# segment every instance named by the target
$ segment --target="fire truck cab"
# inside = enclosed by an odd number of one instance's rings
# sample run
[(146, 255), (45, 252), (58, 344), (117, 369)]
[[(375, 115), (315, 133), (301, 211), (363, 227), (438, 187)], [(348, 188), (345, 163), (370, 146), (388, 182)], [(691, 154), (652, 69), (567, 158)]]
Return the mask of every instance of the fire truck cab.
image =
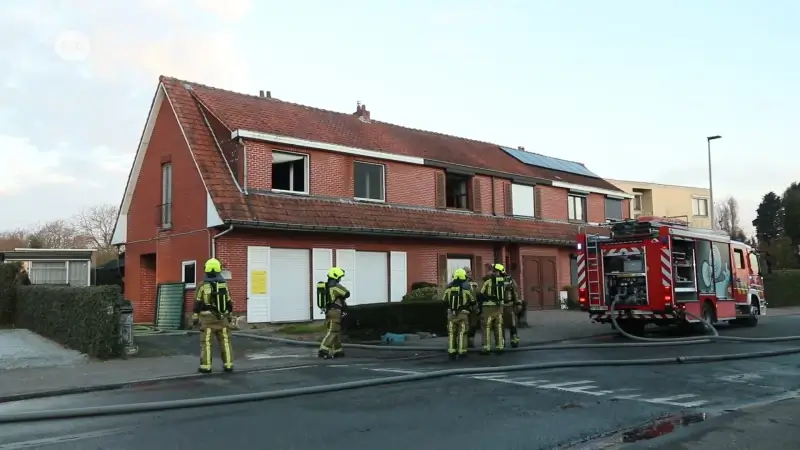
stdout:
[(702, 326), (692, 314), (713, 323), (726, 321), (747, 326), (757, 326), (759, 316), (766, 314), (767, 309), (759, 255), (748, 245), (733, 240), (724, 232), (689, 227), (687, 221), (649, 216), (609, 223), (610, 237), (579, 233), (577, 247), (578, 297), (582, 309), (589, 312), (591, 322), (611, 324), (610, 305), (616, 301), (614, 314), (620, 327), (631, 334), (641, 334), (649, 322), (660, 326), (694, 324)]

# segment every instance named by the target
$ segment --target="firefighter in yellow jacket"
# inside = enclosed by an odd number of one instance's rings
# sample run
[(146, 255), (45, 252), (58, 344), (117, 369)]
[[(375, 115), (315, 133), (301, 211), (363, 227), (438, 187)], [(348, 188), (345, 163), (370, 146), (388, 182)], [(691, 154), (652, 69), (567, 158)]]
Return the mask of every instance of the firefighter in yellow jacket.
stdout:
[(325, 359), (343, 357), (344, 353), (341, 341), (341, 324), (346, 308), (346, 299), (350, 297), (350, 292), (343, 286), (340, 283), (345, 274), (344, 270), (338, 267), (331, 267), (328, 272), (328, 277), (327, 281), (321, 281), (317, 283), (317, 306), (325, 312), (325, 323), (327, 332), (320, 345), (318, 356)]
[(194, 308), (193, 321), (196, 325), (199, 321), (201, 329), (201, 353), (199, 373), (212, 373), (212, 336), (217, 338), (225, 372), (232, 372), (234, 367), (230, 333), (229, 327), (233, 310), (233, 305), (225, 279), (221, 275), (221, 264), (217, 259), (211, 258), (205, 264), (205, 276), (202, 283), (197, 289), (196, 301)]
[(502, 271), (501, 276), (505, 277), (505, 292), (506, 296), (503, 303), (503, 323), (509, 330), (510, 344), (512, 348), (518, 348), (520, 340), (518, 334), (518, 315), (522, 310), (522, 301), (520, 298), (517, 285), (513, 278)]
[(467, 335), (469, 327), (469, 321), (470, 313), (475, 301), (470, 285), (467, 279), (467, 272), (463, 269), (456, 269), (453, 275), (453, 279), (446, 289), (443, 296), (443, 301), (448, 305), (448, 354), (451, 359), (455, 359), (467, 356)]
[[(468, 348), (475, 348), (475, 337), (480, 326), (480, 308), (477, 300), (473, 305), (469, 318), (468, 341)], [(464, 268), (471, 291), (476, 299), (480, 291), (480, 287), (477, 282), (473, 279), (472, 272), (469, 267), (464, 267)]]
[(494, 336), (495, 352), (502, 352), (504, 348), (503, 307), (507, 287), (504, 274), (505, 270), (503, 264), (495, 263), (492, 268), (492, 273), (482, 286), (479, 300), (481, 304), (482, 353), (487, 354), (491, 352), (491, 342)]

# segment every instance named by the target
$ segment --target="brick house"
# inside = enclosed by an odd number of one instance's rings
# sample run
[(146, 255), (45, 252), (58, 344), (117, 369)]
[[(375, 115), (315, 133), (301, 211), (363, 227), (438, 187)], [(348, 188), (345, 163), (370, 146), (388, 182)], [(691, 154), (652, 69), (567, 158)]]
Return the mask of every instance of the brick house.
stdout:
[(125, 295), (134, 302), (136, 322), (153, 322), (158, 283), (186, 282), (185, 307), (189, 308), (195, 281), (202, 277), (202, 263), (212, 255), (221, 260), (228, 273), (237, 310), (251, 322), (281, 322), (321, 318), (313, 306), (312, 281), (323, 278), (329, 266), (336, 264), (346, 270), (345, 285), (352, 290), (351, 304), (399, 301), (414, 281), (443, 282), (455, 268), (468, 265), (481, 275), (494, 260), (503, 261), (522, 287), (531, 309), (556, 308), (559, 289), (571, 283), (571, 250), (580, 227), (602, 232), (596, 225), (608, 218), (627, 218), (631, 196), (578, 164), (492, 144), (374, 121), (363, 104), (351, 115), (284, 102), (263, 92), (258, 96), (245, 95), (161, 76), (128, 181), (114, 235), (114, 244), (125, 245)]

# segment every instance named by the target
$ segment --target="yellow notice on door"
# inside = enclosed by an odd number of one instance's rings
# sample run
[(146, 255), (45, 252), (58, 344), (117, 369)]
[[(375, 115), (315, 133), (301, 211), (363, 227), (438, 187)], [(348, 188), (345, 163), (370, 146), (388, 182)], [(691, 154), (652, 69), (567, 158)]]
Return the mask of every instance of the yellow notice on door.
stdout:
[(267, 284), (267, 270), (254, 270), (250, 272), (250, 295), (266, 295), (268, 287)]

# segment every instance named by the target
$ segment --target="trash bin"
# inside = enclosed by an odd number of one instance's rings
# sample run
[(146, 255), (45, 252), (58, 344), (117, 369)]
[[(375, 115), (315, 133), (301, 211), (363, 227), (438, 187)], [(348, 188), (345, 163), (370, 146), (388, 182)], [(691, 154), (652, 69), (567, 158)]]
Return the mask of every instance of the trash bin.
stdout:
[(119, 303), (120, 319), (120, 337), (126, 354), (131, 355), (136, 353), (137, 349), (134, 344), (133, 337), (133, 306), (130, 300), (124, 299)]

